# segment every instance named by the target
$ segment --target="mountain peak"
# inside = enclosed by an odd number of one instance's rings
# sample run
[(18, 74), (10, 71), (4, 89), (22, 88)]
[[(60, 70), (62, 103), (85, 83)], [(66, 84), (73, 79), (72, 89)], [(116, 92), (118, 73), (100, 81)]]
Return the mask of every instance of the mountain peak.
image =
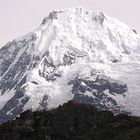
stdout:
[[(48, 109), (56, 107), (70, 100), (74, 100), (81, 102), (93, 104), (100, 110), (109, 110), (116, 114), (122, 112), (130, 112), (136, 115), (140, 115), (140, 112), (134, 110), (140, 107), (139, 100), (139, 94), (140, 90), (139, 86), (140, 64), (140, 37), (128, 26), (116, 19), (110, 17), (103, 12), (95, 12), (82, 8), (74, 8), (70, 9), (67, 9), (51, 12), (47, 18), (45, 18), (40, 26), (32, 32), (9, 43), (7, 45), (0, 49), (0, 94), (1, 92), (0, 101), (0, 120), (2, 121), (13, 118), (18, 115), (23, 111), (30, 109), (46, 108)], [(130, 98), (132, 94), (133, 98)]]
[[(59, 53), (59, 56), (65, 54), (67, 50), (71, 45), (72, 50), (79, 53), (79, 54), (84, 56), (88, 56), (88, 60), (89, 59), (93, 61), (103, 62), (114, 62), (114, 60), (119, 61), (127, 61), (127, 55), (125, 54), (130, 54), (137, 50), (137, 41), (140, 37), (131, 29), (128, 26), (121, 22), (116, 19), (110, 17), (103, 12), (95, 12), (82, 8), (73, 8), (71, 9), (66, 9), (58, 11), (54, 11), (50, 13), (48, 17), (44, 19), (41, 25), (41, 27), (35, 32), (39, 35), (38, 38), (44, 38), (46, 37), (48, 33), (47, 31), (46, 33), (46, 29), (51, 31), (54, 36), (56, 37), (54, 42), (51, 47), (51, 50), (56, 47), (59, 43), (64, 45), (65, 47), (63, 47), (59, 48), (59, 52), (62, 48), (63, 49), (63, 53)], [(43, 48), (45, 48), (46, 48), (46, 45), (43, 47), (43, 45), (37, 45), (40, 46), (37, 50), (42, 52)], [(59, 59), (64, 57), (62, 56), (58, 58), (55, 59), (60, 61), (63, 61)], [(58, 55), (56, 50), (54, 56), (52, 59)], [(91, 51), (94, 55), (94, 57), (90, 56)], [(42, 33), (40, 32), (44, 32), (44, 37)], [(95, 47), (90, 47), (90, 46), (94, 46)], [(84, 45), (82, 45), (83, 43), (84, 41)], [(54, 53), (49, 53), (52, 54)]]
[(45, 22), (49, 19), (58, 19), (59, 21), (59, 18), (67, 16), (70, 16), (71, 18), (72, 19), (76, 17), (77, 16), (78, 16), (84, 19), (84, 18), (89, 16), (89, 19), (90, 17), (92, 21), (98, 21), (102, 23), (104, 21), (105, 17), (106, 14), (103, 12), (95, 12), (81, 7), (77, 7), (75, 8), (69, 8), (62, 10), (54, 11), (50, 12), (49, 16), (43, 19), (42, 24), (47, 23)]

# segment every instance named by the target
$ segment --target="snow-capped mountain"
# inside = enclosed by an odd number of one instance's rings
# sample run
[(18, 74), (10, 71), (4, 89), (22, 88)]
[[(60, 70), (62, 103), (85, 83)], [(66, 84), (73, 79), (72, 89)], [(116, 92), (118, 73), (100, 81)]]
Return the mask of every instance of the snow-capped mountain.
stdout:
[(16, 39), (10, 42), (0, 49), (0, 120), (3, 121), (13, 118), (18, 115), (23, 111), (30, 109), (35, 110), (41, 108), (46, 108), (48, 109), (56, 107), (70, 100), (88, 103), (95, 105), (100, 110), (109, 110), (116, 114), (122, 112), (128, 112), (134, 115), (140, 115), (140, 36), (129, 27), (116, 19), (110, 17), (102, 12), (96, 12), (81, 8), (74, 8), (72, 9), (67, 9), (50, 13), (48, 17), (44, 18), (40, 26), (32, 32), (22, 37)]

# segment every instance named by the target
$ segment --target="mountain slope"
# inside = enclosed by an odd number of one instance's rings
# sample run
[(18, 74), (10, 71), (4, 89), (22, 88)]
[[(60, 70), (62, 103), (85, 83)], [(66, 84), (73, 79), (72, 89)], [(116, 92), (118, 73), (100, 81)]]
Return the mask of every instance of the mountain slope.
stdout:
[(115, 19), (108, 16), (102, 12), (95, 12), (80, 8), (73, 8), (60, 11), (55, 11), (49, 14), (49, 16), (43, 20), (42, 24), (34, 31), (7, 44), (2, 48), (0, 50), (0, 89), (1, 93), (0, 100), (0, 120), (3, 121), (13, 118), (18, 115), (23, 111), (30, 109), (35, 110), (39, 108), (48, 108), (48, 109), (56, 107), (63, 103), (73, 99), (77, 101), (93, 104), (100, 110), (109, 110), (116, 114), (122, 112), (128, 112), (134, 115), (140, 115), (139, 107), (140, 107), (139, 101), (140, 83), (140, 36), (136, 34), (133, 30), (123, 23)]

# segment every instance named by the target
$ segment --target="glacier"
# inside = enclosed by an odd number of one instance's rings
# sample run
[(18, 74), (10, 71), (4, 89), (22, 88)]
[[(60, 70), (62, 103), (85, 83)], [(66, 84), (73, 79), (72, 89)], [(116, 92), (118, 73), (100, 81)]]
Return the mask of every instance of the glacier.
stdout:
[(29, 109), (35, 110), (40, 109), (49, 109), (54, 108), (70, 100), (74, 100), (78, 102), (89, 103), (95, 105), (100, 110), (108, 110), (116, 114), (123, 112), (136, 116), (140, 116), (140, 40), (140, 36), (131, 28), (117, 19), (110, 17), (105, 12), (97, 12), (81, 8), (71, 8), (52, 12), (44, 19), (39, 27), (26, 35), (13, 40), (0, 49), (0, 121), (4, 121), (15, 118), (17, 116), (22, 112)]

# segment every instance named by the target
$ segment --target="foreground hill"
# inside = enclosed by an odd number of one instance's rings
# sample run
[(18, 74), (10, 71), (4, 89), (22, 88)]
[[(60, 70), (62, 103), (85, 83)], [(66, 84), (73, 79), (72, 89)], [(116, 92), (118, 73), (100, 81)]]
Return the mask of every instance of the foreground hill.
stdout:
[(33, 112), (31, 111), (27, 111), (21, 114), (21, 116), (15, 120), (4, 123), (0, 126), (0, 140), (139, 140), (140, 138), (140, 118), (132, 117), (122, 114), (115, 116), (111, 112), (107, 111), (97, 111), (95, 107), (90, 105), (76, 103), (72, 101), (69, 101), (69, 102), (55, 109), (53, 109), (49, 111), (37, 111)]

